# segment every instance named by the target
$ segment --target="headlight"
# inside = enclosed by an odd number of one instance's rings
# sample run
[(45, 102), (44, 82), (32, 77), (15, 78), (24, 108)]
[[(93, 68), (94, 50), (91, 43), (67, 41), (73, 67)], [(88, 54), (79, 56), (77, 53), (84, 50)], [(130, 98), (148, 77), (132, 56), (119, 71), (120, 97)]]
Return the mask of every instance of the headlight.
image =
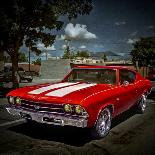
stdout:
[(78, 106), (75, 107), (75, 112), (78, 114), (83, 114), (84, 110), (82, 107), (78, 105)]
[(21, 100), (18, 96), (15, 100), (16, 104), (21, 104)]
[(87, 112), (84, 108), (79, 105), (76, 105), (75, 108), (75, 112), (76, 114), (81, 115), (85, 117), (88, 117), (89, 116)]
[(10, 96), (8, 99), (9, 103), (15, 104), (14, 103), (14, 97)]
[(65, 106), (64, 104), (64, 108), (65, 112), (72, 112), (72, 106), (70, 104), (66, 104)]

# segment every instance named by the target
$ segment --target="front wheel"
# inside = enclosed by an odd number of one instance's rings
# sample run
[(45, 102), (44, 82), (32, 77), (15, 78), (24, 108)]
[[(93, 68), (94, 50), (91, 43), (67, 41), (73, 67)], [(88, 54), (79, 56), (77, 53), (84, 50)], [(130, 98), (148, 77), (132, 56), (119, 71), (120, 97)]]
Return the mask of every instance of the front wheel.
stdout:
[(104, 108), (106, 109), (103, 109), (100, 113), (96, 123), (94, 127), (92, 128), (91, 129), (91, 135), (95, 138), (100, 139), (98, 138), (102, 138), (104, 137), (108, 134), (111, 127), (111, 118), (112, 120), (111, 112), (109, 108)]

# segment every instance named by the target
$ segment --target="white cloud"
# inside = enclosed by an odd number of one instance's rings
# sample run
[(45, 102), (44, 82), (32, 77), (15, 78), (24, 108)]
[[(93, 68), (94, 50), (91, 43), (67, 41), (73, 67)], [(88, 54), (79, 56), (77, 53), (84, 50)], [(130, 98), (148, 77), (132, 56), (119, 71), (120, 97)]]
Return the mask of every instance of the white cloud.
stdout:
[(115, 22), (115, 25), (120, 26), (121, 25), (125, 25), (127, 23), (124, 21), (120, 21), (122, 22)]
[(155, 27), (155, 26), (151, 25), (150, 25), (146, 28), (150, 29), (154, 29)]
[[(77, 48), (73, 46), (69, 46), (70, 51), (71, 50), (75, 50)], [(67, 45), (65, 45), (65, 44), (61, 46), (61, 49), (64, 50), (66, 49)]]
[(39, 49), (44, 48), (44, 44), (39, 43), (38, 45), (37, 43), (37, 46)]
[(66, 49), (67, 45), (63, 44), (65, 45), (62, 45), (61, 49)]
[(52, 56), (50, 55), (52, 54), (48, 53), (45, 52), (40, 55), (42, 56), (46, 56), (47, 53), (47, 56)]
[(86, 47), (85, 45), (82, 45), (78, 48), (83, 49), (87, 48)]
[(56, 40), (61, 41), (61, 40), (65, 40), (66, 36), (65, 35), (61, 35), (59, 36), (61, 37), (57, 36)]
[(44, 49), (48, 50), (51, 50), (52, 51), (56, 50), (54, 45), (50, 46), (49, 46)]
[(130, 34), (132, 36), (136, 36), (138, 32), (139, 31), (135, 31)]
[(129, 38), (127, 41), (128, 44), (132, 44), (139, 40), (140, 39), (135, 39), (137, 38), (133, 39)]
[(66, 37), (74, 39), (81, 39), (79, 40), (86, 39), (93, 39), (97, 38), (95, 34), (92, 33), (87, 30), (87, 26), (86, 25), (76, 24), (75, 26), (71, 23), (67, 24), (67, 25), (65, 29), (65, 33)]
[(45, 48), (44, 44), (40, 43), (36, 46), (41, 50), (47, 50), (52, 51), (56, 50), (54, 46), (54, 45), (46, 47)]

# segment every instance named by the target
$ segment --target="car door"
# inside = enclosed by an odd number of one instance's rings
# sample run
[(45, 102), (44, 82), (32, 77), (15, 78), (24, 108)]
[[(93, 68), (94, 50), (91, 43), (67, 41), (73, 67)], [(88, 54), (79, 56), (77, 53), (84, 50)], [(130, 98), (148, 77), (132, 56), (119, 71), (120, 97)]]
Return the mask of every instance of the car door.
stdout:
[(137, 98), (137, 92), (135, 82), (136, 78), (136, 74), (133, 72), (129, 70), (121, 69), (119, 71), (119, 90), (117, 100), (118, 100), (119, 112), (120, 113), (127, 110), (128, 109), (136, 102)]

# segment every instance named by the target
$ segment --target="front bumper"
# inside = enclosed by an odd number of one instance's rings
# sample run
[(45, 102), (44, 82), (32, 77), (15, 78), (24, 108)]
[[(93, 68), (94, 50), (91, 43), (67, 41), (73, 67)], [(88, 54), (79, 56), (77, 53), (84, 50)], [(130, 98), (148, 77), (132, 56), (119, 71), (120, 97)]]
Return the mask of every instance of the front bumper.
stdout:
[(20, 108), (12, 107), (6, 107), (7, 111), (11, 114), (14, 115), (18, 115), (26, 119), (32, 120), (37, 122), (42, 123), (57, 125), (63, 126), (67, 125), (72, 126), (80, 127), (84, 128), (88, 126), (87, 125), (88, 120), (84, 118), (74, 118), (70, 116), (63, 116), (55, 114), (46, 113), (30, 111), (21, 109)]

